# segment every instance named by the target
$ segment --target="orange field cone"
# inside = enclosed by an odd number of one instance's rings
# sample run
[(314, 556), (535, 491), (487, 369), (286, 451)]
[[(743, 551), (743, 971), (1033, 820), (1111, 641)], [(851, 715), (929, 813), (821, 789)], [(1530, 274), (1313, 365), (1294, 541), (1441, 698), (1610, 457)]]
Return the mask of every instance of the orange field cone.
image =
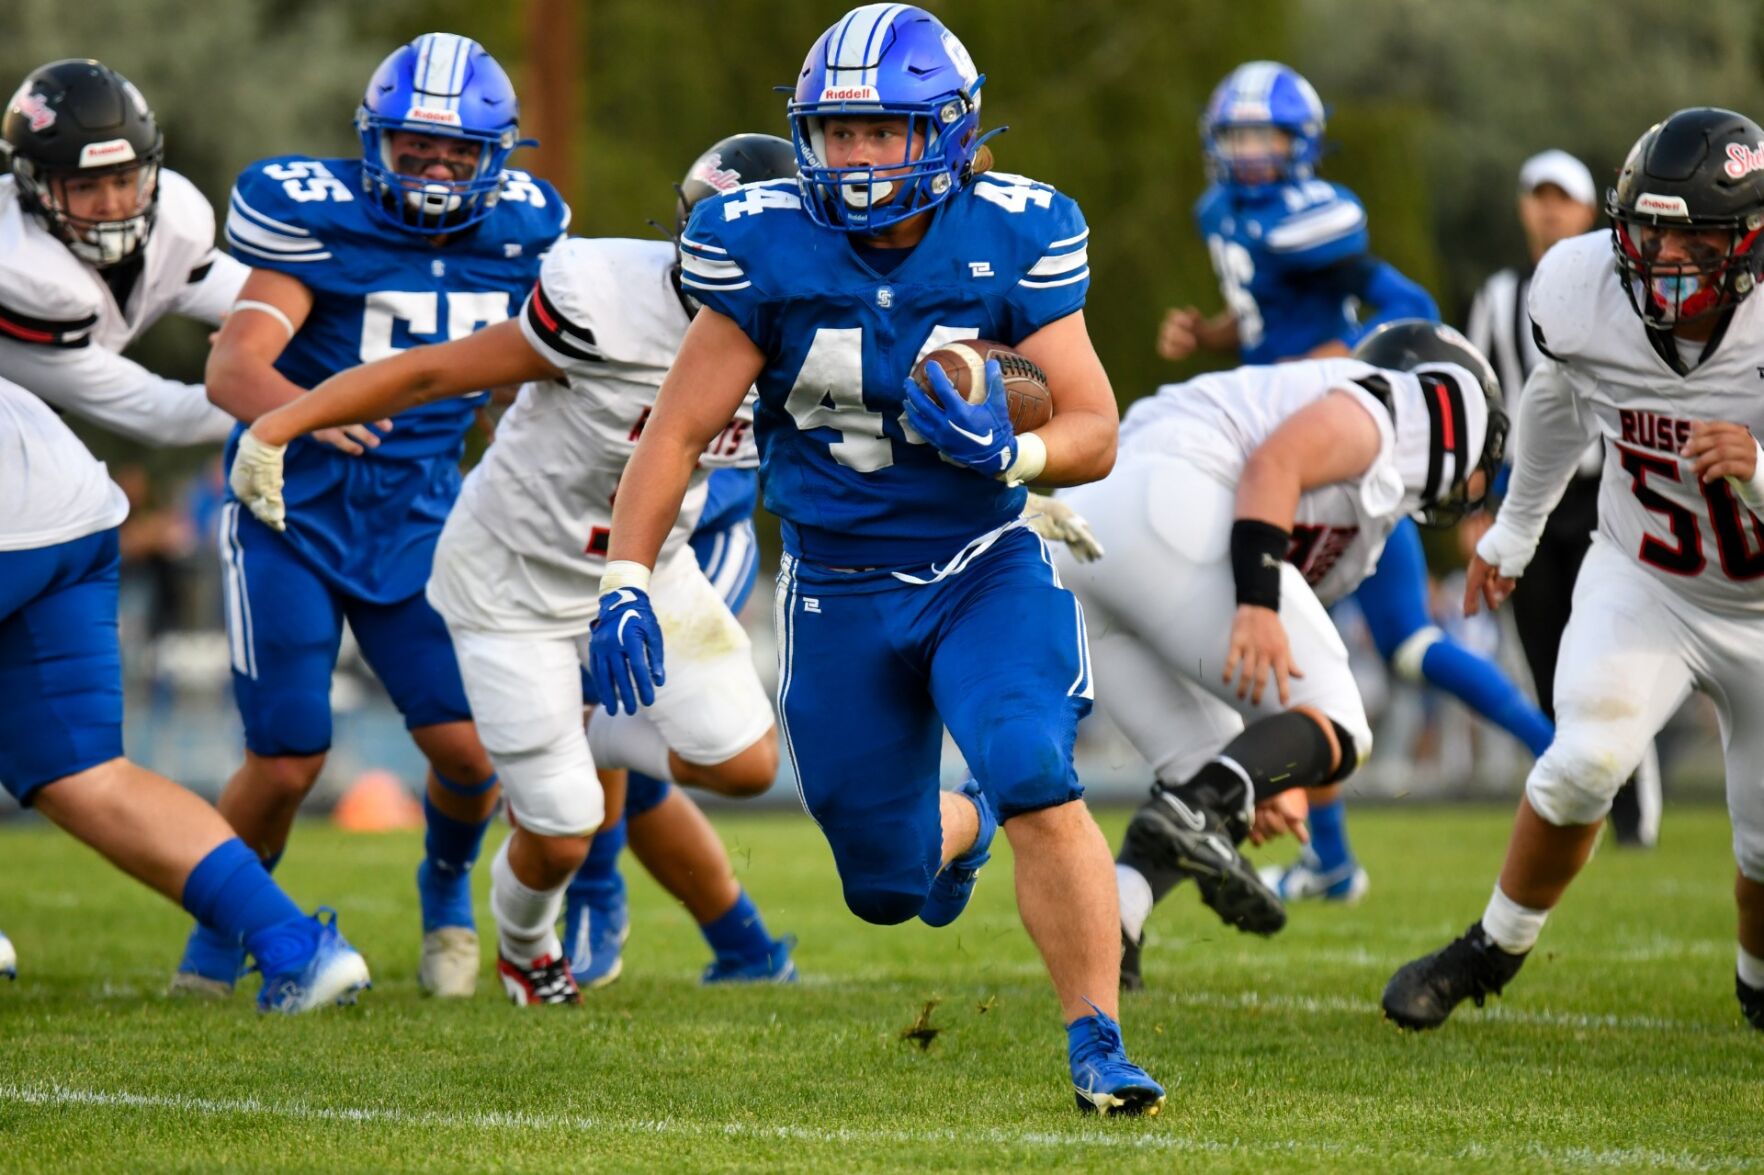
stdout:
[(353, 782), (333, 809), (332, 820), (337, 827), (354, 832), (379, 832), (423, 828), (424, 818), (422, 804), (404, 788), (395, 774), (385, 770), (371, 770), (363, 773)]

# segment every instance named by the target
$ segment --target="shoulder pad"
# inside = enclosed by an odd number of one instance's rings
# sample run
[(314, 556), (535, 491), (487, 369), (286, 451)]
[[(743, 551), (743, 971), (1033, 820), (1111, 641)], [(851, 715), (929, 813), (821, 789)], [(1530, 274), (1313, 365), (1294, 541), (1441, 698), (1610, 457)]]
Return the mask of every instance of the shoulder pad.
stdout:
[(1088, 227), (1076, 201), (1049, 185), (1013, 173), (989, 172), (975, 178), (971, 186), (973, 210), (983, 218), (989, 230), (1002, 232), (1011, 242), (1021, 276), (1018, 285), (1026, 289), (1044, 289), (1084, 282), (1088, 277)]
[(544, 258), (536, 285), (524, 312), (523, 333), (556, 355), (547, 357), (558, 367), (569, 367), (556, 358), (587, 362), (632, 358), (632, 325), (642, 317), (633, 313), (628, 300), (645, 296), (673, 261), (673, 250), (667, 241), (654, 240), (569, 238), (558, 243)]
[(552, 246), (567, 232), (571, 217), (571, 210), (560, 194), (549, 182), (520, 169), (505, 169), (503, 173), (504, 185), (499, 199), (498, 210), (516, 214), (507, 218), (505, 232), (531, 246), (534, 256)]
[(81, 262), (19, 205), (11, 177), (0, 179), (0, 337), (31, 344), (68, 348), (87, 346), (100, 308), (99, 292)]
[(353, 204), (357, 196), (330, 165), (341, 162), (291, 155), (261, 160), (247, 167), (236, 180), (229, 202), (225, 236), (232, 251), (250, 265), (298, 269), (299, 264), (330, 259), (331, 254), (322, 234), (334, 217), (336, 206)]
[(1540, 350), (1554, 359), (1563, 360), (1582, 350), (1597, 324), (1608, 297), (1622, 298), (1620, 291), (1613, 294), (1605, 288), (1617, 285), (1615, 267), (1612, 260), (1609, 231), (1598, 230), (1557, 243), (1541, 258), (1528, 287), (1528, 309)]
[(699, 295), (750, 289), (756, 283), (754, 270), (785, 233), (814, 226), (802, 209), (800, 190), (795, 179), (787, 178), (754, 183), (697, 203), (681, 238), (682, 283)]
[(154, 225), (154, 234), (171, 233), (181, 240), (196, 244), (205, 249), (212, 248), (215, 237), (215, 219), (213, 209), (208, 200), (192, 182), (177, 172), (162, 168), (159, 175), (159, 212)]
[(1322, 246), (1336, 243), (1356, 233), (1365, 233), (1366, 213), (1358, 200), (1347, 188), (1315, 182), (1315, 190), (1306, 184), (1301, 195), (1318, 197), (1306, 201), (1295, 211), (1277, 221), (1266, 233), (1263, 243), (1274, 253), (1300, 253)]

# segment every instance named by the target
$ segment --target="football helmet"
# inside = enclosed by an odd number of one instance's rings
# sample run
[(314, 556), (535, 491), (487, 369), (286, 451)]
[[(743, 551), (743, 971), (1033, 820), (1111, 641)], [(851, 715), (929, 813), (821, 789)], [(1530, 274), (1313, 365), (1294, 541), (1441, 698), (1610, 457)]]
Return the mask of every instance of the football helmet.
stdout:
[[(1219, 182), (1251, 187), (1312, 179), (1323, 152), (1326, 110), (1313, 86), (1300, 74), (1286, 65), (1269, 61), (1253, 61), (1236, 67), (1213, 91), (1199, 125), (1210, 176)], [(1284, 132), (1292, 139), (1288, 150), (1244, 151), (1233, 141), (1241, 132), (1267, 128)], [(1267, 178), (1243, 178), (1259, 174)]]
[[(1680, 111), (1646, 131), (1632, 147), (1606, 200), (1614, 249), (1630, 304), (1650, 328), (1663, 329), (1730, 308), (1751, 295), (1764, 269), (1764, 251), (1757, 242), (1764, 223), (1764, 131), (1754, 120), (1729, 110), (1701, 106)], [(1680, 260), (1659, 260), (1666, 228), (1725, 234), (1726, 244), (1721, 250), (1694, 242)]]
[[(980, 89), (984, 81), (963, 45), (935, 16), (915, 6), (880, 3), (854, 9), (823, 33), (808, 52), (787, 111), (804, 188), (804, 206), (815, 223), (853, 233), (874, 233), (940, 204), (969, 181), (976, 152), (986, 137), (979, 132)], [(905, 117), (910, 141), (923, 143), (919, 157), (889, 168), (827, 166), (823, 127), (828, 116), (873, 117), (883, 115)]]
[[(1422, 378), (1422, 398), (1428, 414), (1429, 441), (1426, 482), (1416, 520), (1429, 527), (1450, 527), (1484, 503), (1503, 461), (1509, 422), (1504, 410), (1498, 376), (1486, 357), (1463, 335), (1449, 326), (1423, 319), (1398, 319), (1384, 324), (1367, 334), (1353, 350), (1353, 358), (1384, 370), (1413, 372)], [(1482, 402), (1479, 408), (1453, 378), (1428, 378), (1429, 369), (1446, 362), (1469, 371), (1481, 385)], [(1484, 489), (1475, 499), (1468, 497), (1468, 478), (1479, 469), (1485, 474)], [(1481, 451), (1473, 466), (1467, 460), (1480, 424)]]
[[(355, 121), (363, 146), (363, 183), (371, 210), (394, 227), (425, 235), (456, 231), (481, 221), (492, 211), (501, 195), (507, 158), (517, 147), (537, 145), (518, 136), (518, 100), (507, 74), (479, 43), (457, 34), (431, 33), (417, 38), (386, 57), (371, 78)], [(415, 181), (398, 173), (388, 134), (401, 131), (468, 140), (480, 145), (473, 174), (450, 181), (428, 179)]]
[[(159, 167), (163, 156), (163, 136), (143, 95), (129, 80), (95, 60), (69, 59), (46, 64), (29, 74), (10, 100), (0, 126), (22, 207), (81, 259), (99, 267), (111, 266), (134, 257), (147, 243), (157, 212)], [(68, 179), (106, 176), (135, 171), (135, 208), (127, 217), (99, 220), (74, 215), (67, 206), (65, 184)]]
[(776, 136), (756, 133), (744, 133), (727, 137), (714, 144), (695, 160), (677, 187), (675, 238), (683, 232), (692, 209), (701, 200), (732, 191), (744, 184), (796, 176), (798, 163), (795, 148), (790, 142)]

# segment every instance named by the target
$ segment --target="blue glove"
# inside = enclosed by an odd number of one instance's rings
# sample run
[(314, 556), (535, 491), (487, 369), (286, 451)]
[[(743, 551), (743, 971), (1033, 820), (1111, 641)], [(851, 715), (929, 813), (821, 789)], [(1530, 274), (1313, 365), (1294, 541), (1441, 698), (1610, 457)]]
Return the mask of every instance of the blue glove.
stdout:
[(937, 402), (909, 376), (905, 383), (905, 411), (908, 423), (950, 461), (995, 478), (1005, 472), (1015, 462), (1019, 446), (1010, 422), (1007, 398), (998, 361), (989, 359), (985, 366), (987, 397), (981, 404), (969, 404), (958, 395), (940, 364), (926, 364), (927, 376), (941, 404)]
[(639, 705), (648, 706), (655, 701), (655, 688), (665, 683), (661, 629), (645, 590), (625, 586), (600, 596), (598, 617), (592, 625), (589, 646), (591, 675), (602, 706), (607, 714), (617, 714), (621, 699), (628, 713), (637, 714)]

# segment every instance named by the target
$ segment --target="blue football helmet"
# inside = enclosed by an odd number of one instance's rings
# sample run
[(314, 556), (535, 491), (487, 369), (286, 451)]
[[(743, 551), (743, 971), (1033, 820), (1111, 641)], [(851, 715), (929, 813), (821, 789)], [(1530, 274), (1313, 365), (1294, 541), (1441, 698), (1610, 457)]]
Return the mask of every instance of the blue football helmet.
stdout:
[[(1253, 168), (1273, 177), (1260, 183), (1303, 181), (1312, 178), (1322, 155), (1326, 110), (1312, 85), (1294, 69), (1275, 62), (1255, 61), (1238, 66), (1214, 89), (1200, 123), (1200, 131), (1212, 177), (1221, 182), (1258, 186), (1258, 182), (1239, 178)], [(1221, 137), (1225, 132), (1251, 128), (1273, 128), (1291, 135), (1290, 152), (1250, 157), (1231, 149)]]
[[(876, 3), (854, 9), (828, 29), (809, 51), (787, 110), (805, 196), (804, 206), (815, 223), (853, 233), (874, 233), (940, 204), (968, 181), (976, 152), (986, 137), (979, 132), (980, 88), (984, 81), (961, 42), (934, 16), (920, 8), (902, 4)], [(907, 118), (910, 139), (923, 142), (922, 155), (898, 168), (832, 167), (826, 164), (823, 123), (829, 116), (874, 117), (882, 114)]]
[[(370, 81), (355, 121), (363, 143), (363, 186), (371, 198), (367, 205), (394, 227), (426, 235), (455, 231), (476, 223), (491, 213), (500, 196), (506, 160), (517, 147), (535, 144), (518, 138), (518, 101), (509, 77), (481, 45), (465, 36), (431, 32), (396, 50), (381, 63)], [(474, 175), (454, 181), (422, 180), (418, 188), (397, 172), (387, 134), (396, 130), (469, 140), (481, 145)]]

